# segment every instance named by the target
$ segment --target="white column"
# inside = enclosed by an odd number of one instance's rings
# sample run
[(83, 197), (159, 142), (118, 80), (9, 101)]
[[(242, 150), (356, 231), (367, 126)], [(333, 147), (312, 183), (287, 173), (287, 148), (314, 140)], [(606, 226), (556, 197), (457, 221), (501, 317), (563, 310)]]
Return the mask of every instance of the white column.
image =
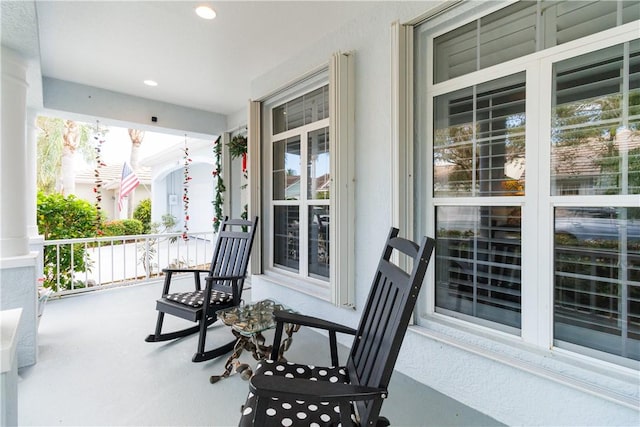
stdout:
[(1, 114), (0, 167), (0, 218), (0, 257), (4, 258), (28, 255), (29, 254), (27, 231), (27, 201), (26, 128), (26, 98), (28, 85), (26, 79), (27, 64), (25, 60), (12, 50), (3, 47), (1, 62)]
[(40, 238), (37, 223), (37, 136), (38, 132), (37, 123), (37, 112), (32, 109), (28, 109), (27, 113), (26, 130), (26, 194), (26, 216), (27, 236), (32, 239), (36, 238)]
[(1, 57), (1, 94), (0, 115), (1, 119), (0, 164), (0, 310), (4, 310), (18, 308), (22, 309), (22, 317), (18, 328), (17, 345), (18, 368), (37, 363), (37, 307), (36, 274), (37, 253), (30, 253), (27, 229), (27, 199), (36, 189), (27, 189), (28, 180), (26, 132), (26, 104), (28, 84), (26, 79), (27, 61), (14, 51), (2, 46)]

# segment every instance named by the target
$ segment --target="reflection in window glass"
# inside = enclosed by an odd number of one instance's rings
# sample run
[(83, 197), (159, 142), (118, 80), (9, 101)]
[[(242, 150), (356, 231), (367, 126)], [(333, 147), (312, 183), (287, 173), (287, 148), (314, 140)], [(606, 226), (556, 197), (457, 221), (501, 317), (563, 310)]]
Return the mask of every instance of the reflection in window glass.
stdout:
[(273, 166), (272, 170), (273, 180), (273, 200), (296, 200), (300, 198), (301, 165), (300, 138), (298, 135), (284, 140), (276, 141), (273, 148)]
[(309, 275), (313, 277), (328, 280), (330, 271), (329, 244), (329, 229), (330, 223), (329, 206), (309, 206), (309, 251), (308, 255), (309, 261)]
[(308, 187), (307, 192), (308, 199), (329, 199), (330, 171), (329, 129), (325, 128), (314, 131), (308, 133), (308, 144), (307, 151), (308, 155), (307, 166)]
[(554, 335), (560, 346), (566, 342), (640, 361), (640, 208), (585, 207), (581, 208), (555, 208), (555, 235), (554, 258), (555, 269), (554, 298)]
[(436, 251), (436, 311), (443, 311), (455, 317), (460, 316), (471, 320), (480, 319), (514, 328), (521, 328), (521, 208), (516, 206), (494, 207), (468, 206), (439, 206), (436, 211), (437, 246)]
[(328, 104), (328, 86), (325, 86), (273, 108), (272, 113), (273, 128), (271, 132), (275, 135), (285, 131), (291, 130), (329, 117)]
[(590, 1), (539, 1), (518, 1), (497, 11), (434, 38), (435, 59), (434, 64), (434, 83), (438, 83), (530, 54), (536, 51), (559, 45), (636, 20), (640, 18), (640, 1), (614, 1), (610, 0)]
[[(640, 41), (636, 40), (626, 45), (620, 45), (597, 51), (555, 64), (553, 72), (555, 89), (554, 105), (552, 115), (551, 156), (551, 190), (553, 195), (587, 195), (640, 194)], [(629, 87), (628, 97), (624, 92), (624, 87)]]
[(510, 76), (436, 97), (435, 101), (434, 136), (434, 196), (489, 196), (524, 195), (525, 151), (525, 76), (523, 72)]
[(274, 264), (297, 272), (299, 268), (300, 247), (299, 236), (299, 206), (274, 206)]

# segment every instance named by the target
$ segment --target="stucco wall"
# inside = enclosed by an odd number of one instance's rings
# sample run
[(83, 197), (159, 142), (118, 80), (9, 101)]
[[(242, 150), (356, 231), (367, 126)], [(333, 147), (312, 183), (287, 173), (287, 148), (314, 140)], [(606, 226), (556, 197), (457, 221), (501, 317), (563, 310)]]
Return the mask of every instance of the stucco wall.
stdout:
[[(302, 52), (292, 55), (288, 61), (252, 82), (252, 99), (259, 99), (328, 61), (329, 56), (336, 51), (353, 51), (355, 55), (355, 122), (356, 184), (355, 196), (356, 220), (356, 311), (347, 310), (270, 282), (266, 276), (253, 276), (252, 281), (252, 299), (274, 298), (303, 312), (353, 326), (357, 324), (387, 232), (391, 224), (391, 145), (391, 23), (396, 20), (406, 22), (425, 13), (435, 2), (380, 4), (367, 15), (334, 33), (325, 36)], [(509, 425), (637, 425), (640, 418), (639, 412), (627, 403), (638, 395), (628, 371), (604, 368), (597, 374), (603, 388), (591, 385), (595, 374), (584, 368), (580, 372), (572, 367), (570, 361), (558, 361), (549, 366), (543, 366), (548, 354), (537, 354), (524, 364), (507, 362), (490, 351), (476, 352), (435, 339), (416, 328), (407, 334), (396, 369), (475, 409)], [(486, 347), (492, 347), (494, 342), (484, 337), (474, 337)], [(615, 377), (616, 384), (602, 384), (608, 375)], [(619, 401), (613, 391), (618, 386), (623, 389)], [(528, 357), (530, 349), (523, 348), (518, 351)]]

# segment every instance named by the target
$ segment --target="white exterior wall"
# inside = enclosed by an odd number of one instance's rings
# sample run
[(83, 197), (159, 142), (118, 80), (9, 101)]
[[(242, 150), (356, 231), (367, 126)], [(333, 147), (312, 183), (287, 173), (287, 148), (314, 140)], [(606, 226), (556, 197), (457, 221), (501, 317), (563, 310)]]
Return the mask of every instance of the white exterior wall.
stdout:
[[(475, 409), (509, 425), (639, 425), (640, 413), (629, 403), (638, 398), (637, 376), (633, 381), (634, 371), (602, 364), (599, 369), (592, 369), (593, 365), (576, 363), (571, 357), (564, 358), (524, 346), (506, 348), (495, 340), (468, 333), (465, 339), (455, 334), (463, 329), (450, 328), (446, 335), (434, 333), (428, 327), (414, 326), (407, 334), (396, 369), (425, 384)], [(356, 311), (350, 311), (270, 282), (265, 276), (252, 276), (252, 299), (274, 298), (305, 313), (356, 327), (376, 267), (382, 246), (391, 224), (392, 210), (390, 203), (392, 191), (391, 142), (391, 23), (396, 20), (406, 22), (423, 14), (434, 4), (424, 3), (379, 4), (372, 13), (325, 37), (252, 83), (252, 99), (259, 99), (328, 61), (332, 51), (353, 51), (355, 55), (355, 122), (356, 186), (355, 194), (356, 222), (355, 236), (356, 268)]]

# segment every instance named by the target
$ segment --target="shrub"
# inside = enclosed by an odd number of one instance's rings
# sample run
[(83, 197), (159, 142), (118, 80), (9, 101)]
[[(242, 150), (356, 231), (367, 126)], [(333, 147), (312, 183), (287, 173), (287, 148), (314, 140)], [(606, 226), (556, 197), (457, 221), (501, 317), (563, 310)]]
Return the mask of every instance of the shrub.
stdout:
[(133, 213), (133, 218), (138, 220), (142, 223), (143, 227), (143, 232), (138, 234), (149, 234), (151, 231), (151, 200), (148, 198), (143, 200), (138, 204)]
[(126, 219), (122, 220), (124, 227), (125, 231), (124, 235), (136, 235), (143, 234), (144, 228), (143, 222), (137, 219)]
[(109, 237), (114, 236), (119, 236), (132, 235), (143, 234), (143, 226), (142, 222), (136, 219), (124, 219), (122, 220), (114, 220), (105, 222), (102, 229), (105, 236)]
[[(40, 192), (37, 197), (37, 221), (40, 234), (44, 235), (45, 240), (95, 237), (95, 221), (98, 214), (96, 208), (87, 201), (76, 198), (72, 195), (65, 197), (60, 194), (45, 195)], [(87, 262), (84, 245), (74, 245), (72, 250), (72, 245), (61, 245), (58, 252), (55, 246), (46, 246), (44, 252), (44, 286), (55, 291), (70, 289), (73, 279), (71, 271), (80, 272), (88, 271), (90, 267)]]

